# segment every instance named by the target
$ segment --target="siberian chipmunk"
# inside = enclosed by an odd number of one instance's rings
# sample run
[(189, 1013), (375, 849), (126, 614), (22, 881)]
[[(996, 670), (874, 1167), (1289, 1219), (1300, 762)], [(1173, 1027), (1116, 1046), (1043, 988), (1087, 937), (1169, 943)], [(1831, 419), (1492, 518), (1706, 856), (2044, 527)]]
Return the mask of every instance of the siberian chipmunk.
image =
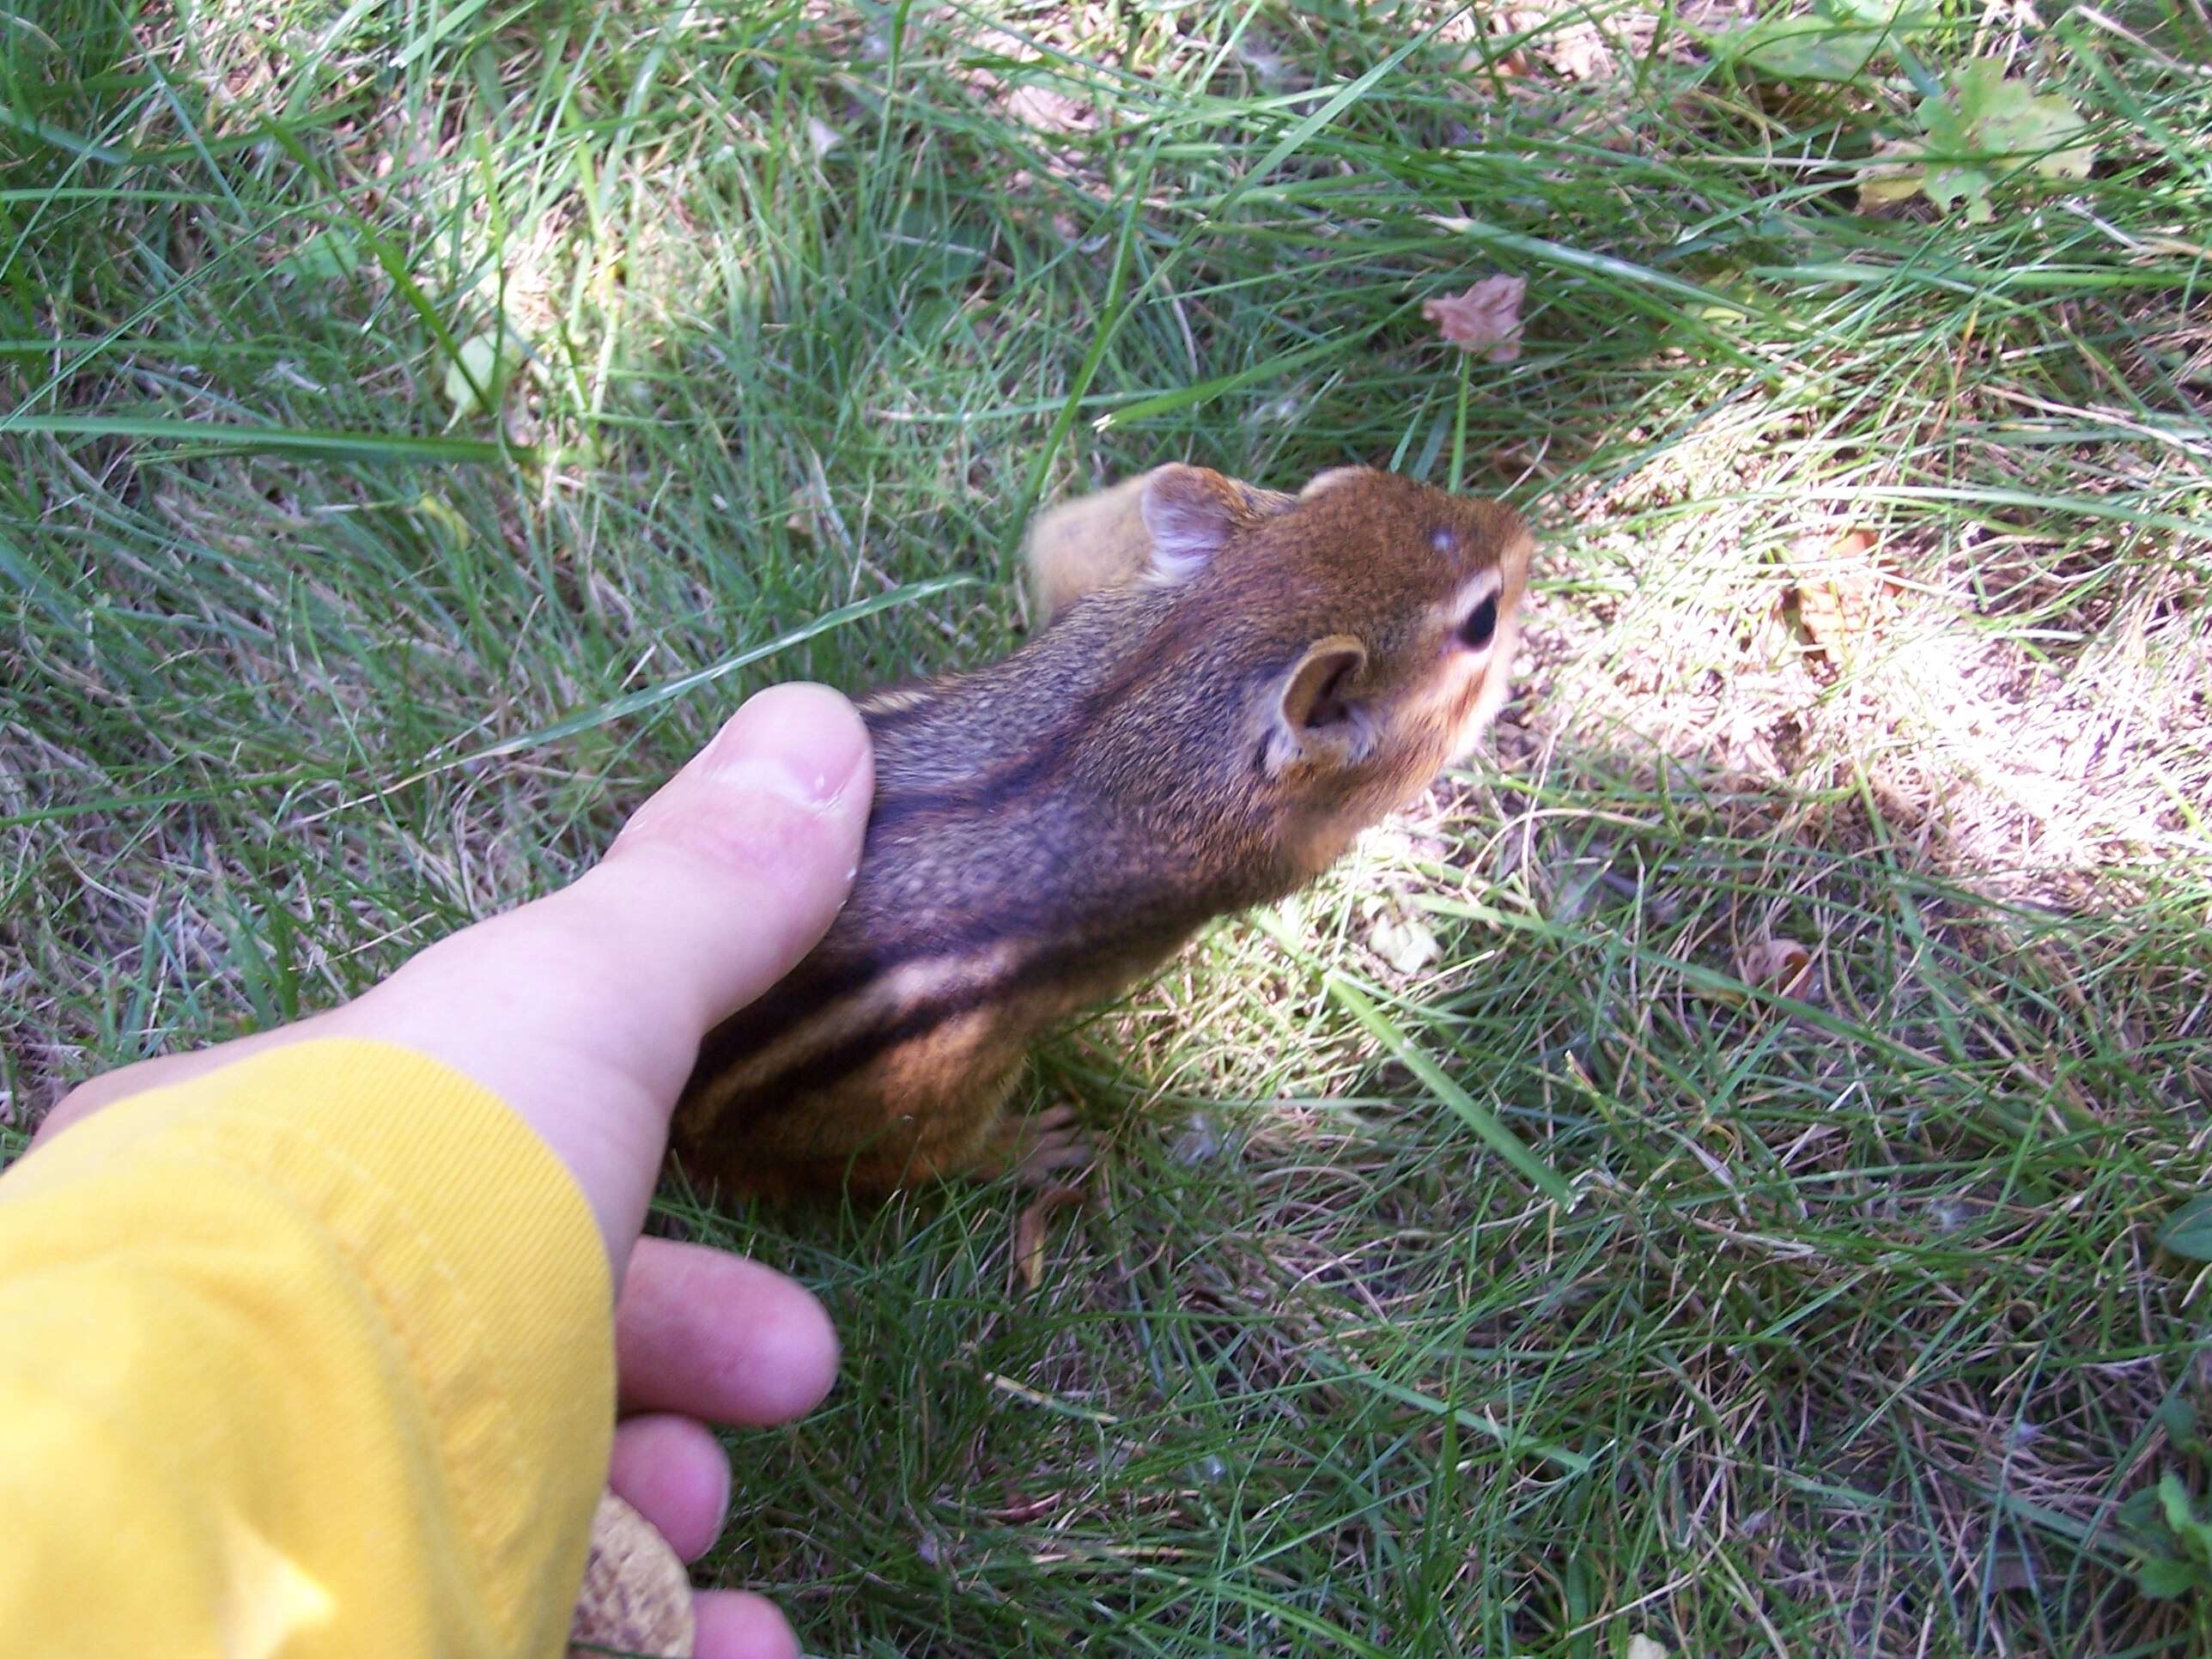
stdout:
[(1021, 1139), (1003, 1111), (1030, 1044), (1048, 1025), (1116, 994), (1161, 963), (1209, 919), (1282, 896), (1321, 873), (1365, 827), (1410, 800), (1475, 738), (1504, 698), (1532, 540), (1515, 512), (1360, 466), (1324, 471), (1295, 495), (1261, 490), (1202, 468), (1171, 464), (1043, 515), (1026, 550), (1044, 627), (1030, 642), (996, 665), (880, 694), (859, 704), (875, 745), (876, 799), (853, 895), (824, 939), (786, 980), (708, 1036), (675, 1120), (677, 1156), (695, 1176), (755, 1194), (883, 1193), (917, 1179), (983, 1171), (1010, 1161)]

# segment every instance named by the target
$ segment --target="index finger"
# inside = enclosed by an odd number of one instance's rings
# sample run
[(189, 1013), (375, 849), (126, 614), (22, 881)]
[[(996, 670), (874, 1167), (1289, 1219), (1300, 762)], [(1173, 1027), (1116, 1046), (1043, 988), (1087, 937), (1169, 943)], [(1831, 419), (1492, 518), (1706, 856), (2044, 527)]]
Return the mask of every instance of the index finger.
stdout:
[(835, 1383), (839, 1343), (825, 1309), (812, 1294), (781, 1273), (742, 1257), (706, 1246), (645, 1237), (633, 1252), (616, 1309), (618, 1391), (623, 1411), (667, 1411), (729, 1425), (758, 1426), (788, 1421), (813, 1409)]

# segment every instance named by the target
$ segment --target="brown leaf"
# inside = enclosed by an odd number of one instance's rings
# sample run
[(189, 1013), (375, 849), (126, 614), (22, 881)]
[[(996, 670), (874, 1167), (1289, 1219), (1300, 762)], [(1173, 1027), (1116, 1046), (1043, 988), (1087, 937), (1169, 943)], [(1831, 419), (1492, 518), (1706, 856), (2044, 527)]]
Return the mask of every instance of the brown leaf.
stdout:
[[(1805, 946), (1790, 939), (1765, 939), (1754, 942), (1740, 951), (1735, 962), (1736, 978), (1747, 987), (1803, 1000), (1814, 1000), (1812, 952)], [(1729, 1007), (1742, 1007), (1753, 1000), (1747, 992), (1729, 985), (1693, 982), (1689, 988), (1692, 994), (1707, 1002)]]
[(1018, 1216), (1014, 1230), (1014, 1254), (1017, 1268), (1027, 1291), (1035, 1291), (1042, 1283), (1047, 1221), (1051, 1213), (1060, 1207), (1080, 1206), (1085, 1195), (1079, 1187), (1060, 1185), (1042, 1188)]
[(1813, 958), (1808, 948), (1794, 940), (1771, 939), (1757, 941), (1738, 956), (1737, 975), (1747, 985), (1788, 997), (1799, 997), (1809, 986)]
[(1462, 292), (1424, 301), (1422, 316), (1435, 324), (1442, 339), (1468, 352), (1487, 348), (1486, 360), (1496, 364), (1512, 362), (1519, 357), (1522, 325), (1519, 312), (1527, 286), (1527, 278), (1496, 274), (1478, 282)]
[(1838, 534), (1829, 542), (1826, 550), (1829, 558), (1863, 563), (1877, 545), (1877, 539), (1873, 532), (1855, 526)]
[(1098, 116), (1095, 106), (1043, 85), (1029, 84), (1018, 87), (1006, 99), (1006, 112), (1030, 128), (1042, 131), (1070, 133), (1087, 131), (1097, 126)]
[(1462, 52), (1455, 67), (1460, 74), (1477, 80), (1493, 76), (1501, 79), (1526, 78), (1533, 72), (1533, 65), (1528, 53), (1516, 46), (1501, 54), (1492, 54), (1478, 46), (1470, 46)]
[(1838, 666), (1878, 634), (1892, 612), (1886, 574), (1872, 556), (1877, 544), (1873, 533), (1856, 527), (1832, 537), (1802, 537), (1791, 548), (1790, 559), (1796, 578), (1788, 600), (1810, 642), (1821, 655)]
[(696, 1638), (691, 1589), (686, 1568), (659, 1532), (622, 1498), (603, 1491), (593, 1519), (586, 1571), (570, 1631), (570, 1659), (584, 1659), (597, 1650), (652, 1656), (656, 1659), (691, 1659)]

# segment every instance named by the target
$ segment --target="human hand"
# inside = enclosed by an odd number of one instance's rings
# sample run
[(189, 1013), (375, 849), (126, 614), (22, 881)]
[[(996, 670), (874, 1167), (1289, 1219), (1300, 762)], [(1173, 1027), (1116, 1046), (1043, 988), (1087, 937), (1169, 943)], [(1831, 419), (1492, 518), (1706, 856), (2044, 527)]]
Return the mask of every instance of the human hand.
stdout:
[[(729, 1507), (730, 1468), (705, 1422), (763, 1425), (804, 1414), (834, 1381), (838, 1347), (825, 1312), (807, 1291), (768, 1268), (702, 1247), (639, 1238), (677, 1098), (703, 1033), (793, 967), (826, 929), (849, 890), (872, 796), (872, 763), (864, 726), (846, 701), (823, 688), (787, 684), (749, 701), (695, 761), (635, 813), (604, 861), (565, 890), (458, 933), (422, 951), (386, 981), (338, 1010), (209, 1049), (149, 1060), (88, 1081), (57, 1105), (41, 1125), (33, 1146), (112, 1101), (308, 1037), (348, 1036), (392, 1042), (438, 1058), (497, 1093), (539, 1133), (578, 1181), (599, 1223), (620, 1291), (615, 1322), (621, 1405), (609, 1481), (688, 1561), (712, 1546)], [(769, 1659), (798, 1650), (788, 1626), (763, 1598), (721, 1591), (696, 1598), (698, 1659)]]

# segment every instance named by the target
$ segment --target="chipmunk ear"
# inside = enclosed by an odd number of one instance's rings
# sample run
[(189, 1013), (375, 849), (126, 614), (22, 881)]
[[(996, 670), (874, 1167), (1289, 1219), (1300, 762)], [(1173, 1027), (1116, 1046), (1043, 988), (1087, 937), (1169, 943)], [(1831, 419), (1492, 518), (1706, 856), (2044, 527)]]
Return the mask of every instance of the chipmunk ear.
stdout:
[(1345, 465), (1325, 470), (1309, 481), (1298, 493), (1297, 499), (1302, 500), (1310, 499), (1353, 478), (1369, 474), (1376, 470), (1362, 465)]
[(1372, 744), (1372, 723), (1353, 684), (1367, 660), (1366, 648), (1355, 638), (1340, 634), (1312, 643), (1282, 680), (1272, 727), (1267, 740), (1267, 769), (1272, 775), (1298, 761), (1330, 768), (1352, 765), (1365, 758)]
[(1187, 580), (1204, 567), (1250, 511), (1244, 489), (1225, 476), (1211, 469), (1170, 463), (1155, 469), (1146, 476), (1140, 510), (1152, 547), (1150, 580), (1170, 585)]

